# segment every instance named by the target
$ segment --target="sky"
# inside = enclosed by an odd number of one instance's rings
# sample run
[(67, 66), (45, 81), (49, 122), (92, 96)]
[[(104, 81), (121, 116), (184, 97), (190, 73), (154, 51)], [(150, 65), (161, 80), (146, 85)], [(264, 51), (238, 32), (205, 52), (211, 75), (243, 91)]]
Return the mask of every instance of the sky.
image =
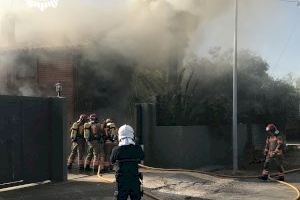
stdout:
[[(238, 21), (238, 49), (249, 49), (261, 56), (270, 64), (270, 72), (273, 76), (280, 77), (284, 76), (288, 73), (292, 73), (299, 77), (300, 75), (300, 59), (299, 55), (300, 49), (300, 22), (300, 9), (295, 2), (288, 2), (277, 0), (239, 0)], [(199, 52), (203, 53), (211, 46), (229, 47), (233, 45), (234, 13), (234, 9), (232, 9), (208, 24), (204, 32), (205, 42), (199, 47)]]
[[(299, 54), (300, 50), (300, 19), (300, 7), (297, 6), (297, 2), (293, 2), (280, 0), (239, 0), (238, 17), (238, 49), (248, 49), (254, 52), (268, 62), (270, 66), (269, 73), (276, 77), (283, 77), (289, 73), (293, 73), (300, 78), (300, 58)], [(224, 50), (231, 48), (233, 44), (234, 14), (234, 0), (210, 0), (206, 0), (206, 5), (213, 1), (217, 1), (224, 4), (224, 11), (220, 14), (210, 20), (206, 21), (197, 29), (195, 34), (191, 40), (190, 44), (194, 53), (200, 57), (206, 55), (210, 48), (215, 47), (220, 47)], [(25, 0), (0, 0), (0, 18), (6, 12), (11, 10), (18, 11), (18, 9), (27, 10), (31, 10), (36, 8), (31, 8), (26, 5)], [(88, 4), (96, 4), (101, 1), (101, 5), (109, 7), (119, 7), (126, 6), (123, 2), (128, 0), (81, 0)], [(58, 6), (64, 6), (64, 0), (59, 0)], [(52, 8), (43, 12), (48, 12), (56, 8)], [(194, 0), (197, 1), (205, 1), (205, 0)]]

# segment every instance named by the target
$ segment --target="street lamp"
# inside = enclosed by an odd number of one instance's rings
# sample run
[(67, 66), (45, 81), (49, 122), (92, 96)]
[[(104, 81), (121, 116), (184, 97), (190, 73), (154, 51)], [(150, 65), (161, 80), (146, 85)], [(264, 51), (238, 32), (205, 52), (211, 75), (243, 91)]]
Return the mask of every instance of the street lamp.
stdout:
[(234, 32), (234, 40), (233, 62), (233, 104), (232, 123), (232, 135), (233, 153), (233, 173), (237, 173), (236, 172), (238, 169), (238, 150), (237, 131), (237, 40), (238, 20), (238, 0), (235, 0), (235, 22), (234, 27), (235, 25)]
[(59, 82), (55, 84), (56, 91), (57, 93), (57, 97), (61, 97), (62, 93), (62, 87), (61, 82), (60, 84)]

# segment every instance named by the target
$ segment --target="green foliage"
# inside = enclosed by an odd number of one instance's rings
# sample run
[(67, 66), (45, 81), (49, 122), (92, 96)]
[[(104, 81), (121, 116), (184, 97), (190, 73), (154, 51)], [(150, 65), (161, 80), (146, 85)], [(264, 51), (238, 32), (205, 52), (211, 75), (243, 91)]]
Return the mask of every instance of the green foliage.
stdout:
[[(215, 49), (208, 57), (200, 59), (194, 59), (186, 64), (179, 72), (174, 83), (170, 86), (167, 80), (167, 72), (157, 69), (142, 70), (137, 73), (134, 85), (136, 85), (135, 98), (136, 100), (145, 102), (154, 101), (153, 96), (157, 96), (158, 110), (158, 124), (163, 125), (198, 125), (202, 124), (209, 125), (218, 125), (231, 123), (232, 109), (232, 51), (221, 53), (220, 49)], [(298, 111), (299, 96), (295, 87), (285, 81), (272, 78), (268, 73), (268, 64), (260, 57), (247, 50), (239, 52), (238, 65), (238, 118), (240, 122), (247, 123), (264, 123), (273, 122), (284, 123), (288, 118), (296, 115)]]

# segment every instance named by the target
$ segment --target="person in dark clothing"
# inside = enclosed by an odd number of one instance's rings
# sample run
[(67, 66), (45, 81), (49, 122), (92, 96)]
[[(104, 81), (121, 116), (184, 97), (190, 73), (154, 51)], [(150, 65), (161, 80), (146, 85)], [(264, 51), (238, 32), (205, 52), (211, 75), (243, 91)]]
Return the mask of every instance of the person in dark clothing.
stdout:
[(113, 149), (110, 159), (112, 164), (115, 164), (116, 173), (117, 191), (115, 194), (116, 200), (127, 200), (129, 195), (131, 200), (140, 200), (142, 196), (141, 183), (142, 176), (138, 169), (138, 165), (140, 161), (144, 159), (144, 153), (141, 147), (135, 144), (134, 139), (134, 131), (132, 127), (128, 125), (124, 125), (119, 128), (118, 133), (119, 145)]

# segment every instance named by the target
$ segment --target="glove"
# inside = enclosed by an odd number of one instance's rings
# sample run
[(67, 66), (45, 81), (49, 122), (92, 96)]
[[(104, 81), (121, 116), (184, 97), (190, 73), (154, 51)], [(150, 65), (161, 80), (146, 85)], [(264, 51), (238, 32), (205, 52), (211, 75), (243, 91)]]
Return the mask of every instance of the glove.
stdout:
[(263, 153), (264, 156), (267, 156), (268, 152), (268, 150), (266, 148)]
[(277, 152), (273, 151), (271, 152), (270, 153), (270, 157), (273, 157), (277, 154), (275, 153)]
[(280, 150), (276, 149), (274, 152), (274, 155), (281, 155)]
[(143, 179), (143, 175), (140, 171), (139, 173), (139, 177), (142, 181)]
[(118, 140), (118, 136), (114, 134), (112, 138), (113, 142), (114, 141)]

